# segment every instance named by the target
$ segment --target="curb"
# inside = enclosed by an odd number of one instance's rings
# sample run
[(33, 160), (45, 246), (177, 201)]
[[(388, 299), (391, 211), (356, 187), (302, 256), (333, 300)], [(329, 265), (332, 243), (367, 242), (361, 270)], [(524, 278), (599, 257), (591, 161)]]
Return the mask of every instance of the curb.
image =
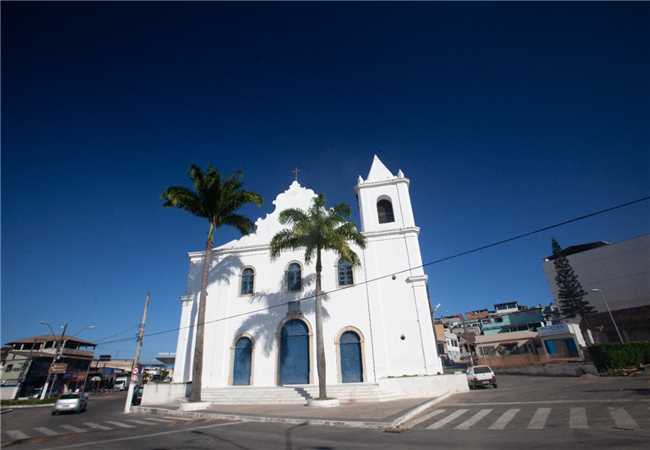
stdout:
[(184, 411), (162, 408), (142, 406), (136, 406), (132, 408), (133, 413), (138, 414), (168, 415), (173, 416), (205, 419), (232, 420), (243, 422), (274, 423), (280, 423), (298, 425), (303, 424), (321, 426), (333, 426), (354, 428), (383, 430), (391, 425), (387, 422), (373, 422), (351, 421), (332, 419), (309, 419), (285, 417), (263, 416), (228, 414), (214, 412), (204, 412)]
[(407, 431), (413, 426), (408, 426), (407, 423), (412, 420), (423, 412), (435, 405), (445, 400), (455, 393), (450, 392), (432, 399), (412, 409), (401, 416), (393, 420), (393, 422), (385, 430), (389, 432), (396, 432)]
[(55, 403), (50, 403), (46, 404), (28, 405), (7, 405), (2, 407), (2, 411), (6, 410), (7, 409), (23, 409), (38, 408), (49, 407), (53, 407)]

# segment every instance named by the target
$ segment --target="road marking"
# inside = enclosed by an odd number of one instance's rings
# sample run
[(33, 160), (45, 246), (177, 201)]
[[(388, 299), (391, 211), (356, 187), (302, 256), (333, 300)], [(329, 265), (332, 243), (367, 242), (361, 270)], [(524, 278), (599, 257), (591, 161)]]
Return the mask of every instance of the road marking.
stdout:
[(112, 428), (102, 425), (99, 424), (86, 422), (82, 424), (88, 427), (88, 428), (102, 430), (106, 431), (108, 430), (112, 430)]
[(144, 418), (143, 420), (159, 422), (164, 423), (173, 423), (174, 421), (170, 419), (152, 418)]
[(426, 429), (438, 429), (459, 417), (468, 411), (467, 409), (460, 409), (427, 427)]
[(59, 435), (59, 433), (55, 431), (45, 427), (35, 427), (34, 429), (43, 434), (48, 436), (52, 436)]
[(133, 423), (141, 425), (145, 425), (152, 426), (156, 425), (155, 423), (147, 422), (148, 421), (130, 419), (126, 421), (132, 423)]
[(573, 400), (551, 400), (529, 401), (499, 402), (479, 402), (473, 403), (469, 402), (461, 403), (446, 403), (440, 406), (451, 407), (496, 406), (521, 405), (555, 404), (565, 404), (572, 403), (570, 404), (589, 403), (627, 403), (631, 402), (636, 403), (646, 403), (650, 402), (650, 399), (588, 399), (582, 400), (577, 399)]
[(516, 415), (521, 409), (514, 408), (513, 409), (509, 409), (498, 418), (489, 428), (491, 430), (503, 430), (508, 424)]
[(589, 428), (587, 419), (586, 410), (584, 407), (578, 407), (576, 408), (570, 408), (569, 425), (571, 429), (587, 429)]
[(408, 422), (409, 426), (413, 427), (432, 418), (445, 412), (447, 410), (443, 409), (438, 409), (433, 411), (418, 417), (417, 417), (411, 421)]
[(46, 448), (41, 450), (60, 450), (64, 449), (86, 447), (103, 444), (141, 439), (172, 434), (182, 433), (197, 430), (219, 427), (243, 423), (239, 421), (234, 422), (229, 422), (199, 426), (160, 432), (124, 437), (91, 442), (85, 442), (77, 444), (64, 446)]
[(454, 428), (461, 430), (466, 430), (470, 428), (494, 410), (490, 409), (482, 409), (467, 420)]
[(124, 424), (125, 423), (114, 421), (106, 421), (105, 423), (119, 427), (124, 428), (136, 428), (132, 425)]
[(29, 436), (19, 430), (10, 430), (4, 432), (10, 437), (15, 440), (20, 440), (29, 439)]
[(527, 427), (527, 429), (541, 430), (545, 428), (547, 420), (551, 412), (551, 408), (538, 408), (535, 413), (533, 417)]
[(625, 409), (621, 408), (616, 408), (610, 407), (609, 410), (611, 416), (614, 421), (617, 428), (628, 430), (634, 430), (639, 429), (639, 426), (635, 420), (629, 415)]
[(61, 428), (77, 433), (84, 433), (88, 430), (69, 425), (61, 425)]

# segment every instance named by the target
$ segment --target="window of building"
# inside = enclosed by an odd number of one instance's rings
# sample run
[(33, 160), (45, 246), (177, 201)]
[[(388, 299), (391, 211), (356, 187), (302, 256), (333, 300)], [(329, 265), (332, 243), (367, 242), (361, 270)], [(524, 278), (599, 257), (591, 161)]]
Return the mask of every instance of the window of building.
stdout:
[(389, 199), (382, 199), (377, 202), (378, 219), (380, 224), (394, 222), (394, 215), (392, 205)]
[(341, 286), (354, 284), (353, 277), (353, 273), (352, 264), (345, 260), (341, 259), (338, 264), (338, 281)]
[(13, 367), (13, 364), (8, 364), (5, 369), (8, 372), (12, 371)]
[(245, 268), (242, 273), (241, 288), (241, 295), (249, 295), (253, 294), (254, 290), (254, 270), (250, 268)]
[(291, 263), (288, 268), (287, 273), (287, 287), (289, 291), (299, 291), (302, 289), (301, 270), (301, 266), (297, 263)]

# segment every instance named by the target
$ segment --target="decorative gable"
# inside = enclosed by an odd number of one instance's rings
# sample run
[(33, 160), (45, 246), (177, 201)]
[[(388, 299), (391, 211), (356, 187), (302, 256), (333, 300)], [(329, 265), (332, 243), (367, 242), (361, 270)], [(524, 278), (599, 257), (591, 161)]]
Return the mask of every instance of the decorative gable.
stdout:
[(311, 207), (313, 200), (317, 195), (313, 190), (301, 186), (298, 181), (293, 181), (287, 190), (277, 195), (274, 201), (272, 202), (275, 207), (273, 211), (262, 218), (258, 218), (255, 223), (256, 227), (255, 232), (224, 244), (216, 248), (219, 250), (227, 250), (242, 247), (246, 247), (262, 245), (268, 245), (275, 234), (285, 228), (279, 221), (279, 215), (281, 211), (291, 208), (297, 208), (305, 210)]

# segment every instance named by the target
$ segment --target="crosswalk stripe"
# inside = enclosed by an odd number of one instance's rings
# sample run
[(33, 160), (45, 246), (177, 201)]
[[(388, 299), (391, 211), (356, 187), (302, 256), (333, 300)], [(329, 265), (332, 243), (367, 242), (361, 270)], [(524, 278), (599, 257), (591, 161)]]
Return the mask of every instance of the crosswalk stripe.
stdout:
[(492, 409), (482, 409), (467, 420), (455, 427), (456, 429), (461, 430), (466, 430), (470, 428), (477, 423), (483, 418), (493, 411)]
[(413, 427), (432, 418), (445, 412), (447, 410), (443, 409), (437, 409), (421, 416), (417, 417), (408, 423), (412, 427)]
[(118, 427), (125, 428), (136, 428), (132, 425), (124, 424), (125, 423), (114, 421), (106, 421), (104, 422)]
[(144, 418), (143, 420), (159, 422), (164, 423), (170, 423), (174, 422), (174, 421), (170, 419), (152, 418)]
[(106, 431), (108, 430), (112, 430), (112, 428), (102, 425), (94, 423), (87, 422), (82, 424), (88, 427), (88, 428), (102, 430)]
[(629, 430), (635, 430), (639, 428), (639, 426), (635, 420), (628, 414), (626, 410), (622, 408), (618, 408), (610, 407), (609, 410), (611, 416), (614, 421), (617, 428)]
[(551, 408), (537, 408), (537, 409), (533, 417), (527, 427), (527, 429), (541, 430), (545, 428), (547, 420), (551, 412)]
[(508, 424), (516, 415), (521, 409), (515, 408), (511, 408), (513, 409), (509, 409), (498, 418), (489, 428), (491, 430), (503, 430)]
[(577, 407), (575, 408), (570, 408), (569, 425), (571, 429), (587, 429), (589, 428), (587, 419), (586, 410), (584, 407)]
[(88, 430), (84, 429), (70, 425), (61, 425), (61, 428), (77, 433), (84, 433)]
[(28, 435), (19, 430), (9, 430), (4, 432), (11, 438), (15, 440), (29, 439)]
[(52, 436), (59, 435), (59, 433), (55, 431), (45, 427), (35, 427), (34, 429), (43, 434), (48, 436)]
[(147, 425), (152, 426), (157, 424), (141, 420), (137, 420), (130, 419), (128, 422), (137, 424), (142, 425)]
[(428, 429), (438, 429), (459, 417), (468, 411), (468, 409), (460, 409), (444, 418), (439, 420), (431, 425), (426, 428)]

